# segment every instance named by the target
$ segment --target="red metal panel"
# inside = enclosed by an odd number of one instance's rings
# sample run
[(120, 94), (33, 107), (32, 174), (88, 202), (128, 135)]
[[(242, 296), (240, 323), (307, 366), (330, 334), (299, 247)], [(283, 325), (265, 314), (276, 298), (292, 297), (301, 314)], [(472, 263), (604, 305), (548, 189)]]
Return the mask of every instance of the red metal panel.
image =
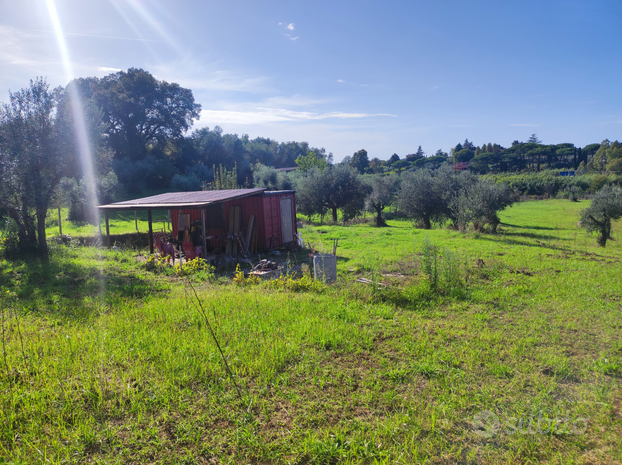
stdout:
[[(226, 248), (226, 238), (229, 232), (229, 214), (231, 206), (241, 206), (241, 220), (240, 231), (246, 236), (250, 215), (255, 215), (255, 224), (257, 225), (259, 234), (258, 243), (261, 249), (265, 241), (264, 228), (265, 221), (263, 210), (263, 195), (256, 195), (223, 202), (222, 204), (224, 212), (224, 229), (209, 229), (209, 218), (207, 218), (207, 235), (215, 237), (210, 241), (211, 247), (218, 247), (222, 249)], [(197, 220), (201, 220), (201, 209), (182, 209), (180, 210), (171, 210), (173, 233), (174, 237), (177, 237), (178, 229), (178, 214), (190, 214), (191, 221)]]
[[(224, 229), (209, 229), (209, 218), (207, 219), (208, 227), (208, 235), (215, 236), (211, 243), (212, 247), (218, 247), (224, 250), (228, 233), (229, 217), (230, 206), (241, 206), (241, 231), (245, 238), (250, 215), (255, 215), (255, 223), (259, 235), (258, 242), (260, 251), (280, 247), (282, 242), (280, 199), (284, 197), (292, 197), (292, 202), (294, 229), (294, 233), (297, 233), (296, 220), (295, 197), (293, 192), (256, 195), (223, 202), (224, 216)], [(192, 221), (201, 219), (200, 209), (184, 209), (180, 210), (171, 210), (173, 233), (177, 237), (178, 219), (178, 213), (189, 213)]]

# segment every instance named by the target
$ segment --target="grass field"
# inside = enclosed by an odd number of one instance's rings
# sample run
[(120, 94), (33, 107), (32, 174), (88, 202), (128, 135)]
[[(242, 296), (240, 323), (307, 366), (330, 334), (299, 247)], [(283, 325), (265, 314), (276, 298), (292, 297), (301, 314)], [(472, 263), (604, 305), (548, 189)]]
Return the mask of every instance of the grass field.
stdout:
[[(389, 221), (389, 227), (309, 225), (300, 231), (309, 245), (321, 252), (332, 250), (333, 238), (338, 238), (338, 283), (329, 287), (306, 279), (267, 284), (232, 283), (230, 279), (189, 280), (170, 274), (148, 272), (132, 251), (118, 253), (87, 247), (53, 246), (49, 263), (1, 261), (2, 326), (0, 458), (13, 463), (454, 463), (470, 464), (525, 463), (622, 463), (622, 227), (615, 225), (612, 241), (603, 249), (577, 225), (579, 210), (587, 204), (556, 200), (520, 203), (502, 213), (502, 225), (497, 236), (440, 229), (418, 230), (402, 220)], [(210, 322), (233, 374), (230, 378), (206, 323)], [(134, 216), (115, 219), (120, 231), (134, 226)], [(198, 310), (191, 286), (196, 290), (207, 318)], [(380, 284), (361, 284), (354, 280), (363, 277)], [(288, 258), (299, 262), (304, 254)]]

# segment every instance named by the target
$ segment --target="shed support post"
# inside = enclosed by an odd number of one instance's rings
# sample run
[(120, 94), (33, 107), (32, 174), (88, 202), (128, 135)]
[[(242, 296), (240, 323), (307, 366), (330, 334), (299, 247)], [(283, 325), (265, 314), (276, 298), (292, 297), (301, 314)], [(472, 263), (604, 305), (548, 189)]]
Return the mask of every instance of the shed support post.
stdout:
[(206, 238), (207, 233), (206, 226), (206, 209), (204, 208), (202, 209), (201, 209), (202, 231), (202, 242), (203, 258), (205, 259), (207, 255)]
[(137, 210), (134, 210), (135, 216), (135, 228), (138, 233), (137, 217)]
[(150, 255), (154, 253), (153, 235), (152, 222), (152, 212), (149, 208), (148, 213), (148, 235), (149, 249)]
[(108, 210), (105, 210), (105, 218), (106, 236), (107, 248), (111, 248), (111, 242), (109, 224), (109, 217)]
[(62, 208), (58, 207), (58, 211), (59, 227), (59, 235), (62, 236), (62, 222), (61, 213), (61, 209)]

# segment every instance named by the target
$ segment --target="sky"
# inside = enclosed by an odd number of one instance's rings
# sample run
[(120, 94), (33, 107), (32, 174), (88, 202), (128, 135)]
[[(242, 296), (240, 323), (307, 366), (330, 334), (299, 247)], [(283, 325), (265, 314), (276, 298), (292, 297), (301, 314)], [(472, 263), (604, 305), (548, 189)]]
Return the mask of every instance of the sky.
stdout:
[[(159, 79), (190, 88), (203, 111), (192, 129), (219, 126), (226, 132), (286, 141), (307, 141), (313, 147), (324, 147), (338, 161), (362, 148), (373, 158), (388, 159), (394, 152), (403, 157), (421, 147), (430, 156), (440, 149), (447, 151), (467, 138), (477, 145), (490, 142), (508, 146), (515, 140), (526, 141), (533, 132), (546, 144), (569, 142), (579, 146), (622, 138), (622, 0), (454, 1), (338, 1), (138, 0), (0, 0), (0, 102), (8, 102), (10, 92), (28, 86), (29, 80), (42, 75), (51, 86), (66, 85), (72, 77), (102, 76), (132, 67), (145, 69)], [(56, 11), (58, 22), (53, 21), (52, 9)]]

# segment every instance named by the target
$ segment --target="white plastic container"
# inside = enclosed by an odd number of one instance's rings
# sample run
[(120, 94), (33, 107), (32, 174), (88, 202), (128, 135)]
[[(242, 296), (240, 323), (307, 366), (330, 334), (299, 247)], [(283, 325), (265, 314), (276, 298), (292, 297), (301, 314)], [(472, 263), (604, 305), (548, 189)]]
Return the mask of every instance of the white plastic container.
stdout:
[(326, 283), (332, 283), (336, 281), (337, 277), (336, 260), (336, 256), (328, 254), (324, 255), (314, 255), (313, 258), (314, 272), (315, 278)]

